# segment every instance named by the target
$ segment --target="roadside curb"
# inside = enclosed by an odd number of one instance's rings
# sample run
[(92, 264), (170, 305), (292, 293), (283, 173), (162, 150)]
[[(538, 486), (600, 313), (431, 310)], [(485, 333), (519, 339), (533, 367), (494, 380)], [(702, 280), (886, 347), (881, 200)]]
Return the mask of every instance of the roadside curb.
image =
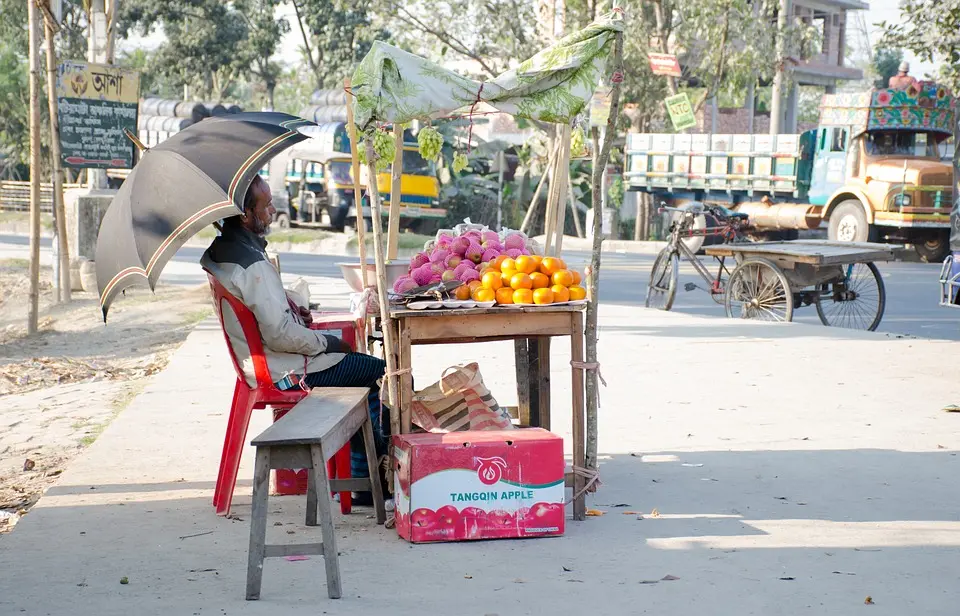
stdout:
[[(613, 240), (605, 239), (602, 243), (602, 252), (606, 253), (655, 255), (668, 245), (666, 241), (645, 241)], [(589, 239), (570, 236), (563, 236), (562, 249), (589, 252), (593, 250), (593, 240)], [(543, 246), (545, 240), (545, 236), (541, 235), (533, 238)]]

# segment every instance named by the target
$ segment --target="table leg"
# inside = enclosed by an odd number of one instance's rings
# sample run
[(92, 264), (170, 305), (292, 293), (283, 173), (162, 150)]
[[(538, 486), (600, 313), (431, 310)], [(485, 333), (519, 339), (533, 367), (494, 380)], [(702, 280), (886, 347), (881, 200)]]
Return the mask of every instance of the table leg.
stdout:
[(515, 347), (516, 383), (517, 383), (518, 403), (518, 417), (521, 425), (527, 426), (531, 426), (531, 397), (530, 364), (528, 346), (528, 340), (524, 338), (514, 339)]
[[(572, 400), (573, 466), (583, 468), (585, 464), (584, 395), (584, 371), (578, 368), (572, 368)], [(584, 335), (583, 316), (581, 312), (572, 312), (571, 317), (571, 362), (584, 362)], [(584, 520), (586, 511), (585, 502), (585, 495), (581, 494), (585, 484), (585, 479), (580, 475), (574, 472), (574, 494), (580, 494), (573, 502), (573, 516), (575, 520)]]
[(540, 427), (547, 430), (551, 430), (551, 398), (550, 355), (551, 341), (550, 337), (529, 338), (529, 345), (531, 360), (531, 409), (532, 421), (531, 426)]
[[(412, 372), (404, 372), (399, 379), (399, 408), (401, 415), (401, 433), (406, 434), (412, 432), (412, 423), (411, 408), (413, 392)], [(398, 340), (398, 354), (397, 371), (412, 370), (412, 356), (409, 330), (404, 327), (402, 320), (398, 320), (399, 333)]]
[(251, 521), (246, 589), (246, 600), (257, 600), (260, 596), (263, 571), (263, 562), (265, 555), (265, 543), (270, 467), (270, 447), (257, 447), (256, 455), (251, 512)]

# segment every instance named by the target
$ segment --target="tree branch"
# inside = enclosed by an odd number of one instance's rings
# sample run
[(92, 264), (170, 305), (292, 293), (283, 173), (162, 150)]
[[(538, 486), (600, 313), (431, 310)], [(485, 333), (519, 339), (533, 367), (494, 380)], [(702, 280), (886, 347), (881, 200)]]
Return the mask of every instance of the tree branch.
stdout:
[[(497, 71), (483, 60), (485, 59), (477, 53), (472, 51), (462, 42), (453, 36), (436, 30), (420, 20), (413, 15), (402, 6), (396, 5), (396, 9), (398, 10), (397, 17), (408, 24), (418, 28), (427, 33), (432, 35), (458, 53), (476, 61), (481, 67), (491, 78), (497, 76)], [(401, 16), (400, 12), (406, 14)]]
[(313, 72), (318, 89), (321, 89), (323, 85), (318, 66), (313, 57), (313, 52), (310, 45), (308, 37), (301, 14), (301, 5), (295, 0), (292, 3), (297, 17), (297, 21), (303, 39), (306, 56), (312, 72)]
[(724, 15), (724, 23), (719, 48), (717, 63), (712, 86), (707, 88), (700, 98), (694, 110), (694, 114), (699, 113), (712, 91), (716, 97), (716, 91), (719, 90), (719, 85), (724, 72), (725, 53), (729, 32), (729, 14), (730, 8), (728, 3)]

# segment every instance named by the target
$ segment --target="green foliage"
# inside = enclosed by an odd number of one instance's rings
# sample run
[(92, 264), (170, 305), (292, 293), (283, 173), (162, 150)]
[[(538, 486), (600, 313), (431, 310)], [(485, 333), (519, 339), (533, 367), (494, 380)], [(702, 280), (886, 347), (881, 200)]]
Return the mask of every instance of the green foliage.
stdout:
[(22, 166), (28, 161), (29, 145), (29, 126), (28, 122), (29, 96), (26, 58), (6, 39), (0, 38), (0, 176), (20, 177), (24, 175), (25, 170)]
[(880, 46), (889, 49), (904, 49), (916, 54), (922, 61), (935, 62), (939, 65), (939, 81), (948, 87), (956, 94), (960, 89), (960, 0), (904, 0), (900, 3), (901, 17), (898, 23), (890, 24), (883, 22), (878, 25), (885, 31)]
[(367, 53), (375, 40), (387, 40), (390, 36), (387, 30), (374, 25), (365, 4), (361, 2), (348, 2), (344, 0), (292, 0), (298, 21), (296, 25), (303, 41), (301, 52), (313, 75), (315, 89), (327, 89), (340, 87), (344, 79), (352, 74), (356, 65)]
[(877, 52), (873, 60), (872, 70), (876, 77), (873, 83), (874, 87), (879, 88), (886, 88), (889, 82), (889, 78), (897, 74), (899, 66), (904, 58), (904, 52), (900, 49), (893, 49), (881, 48)]

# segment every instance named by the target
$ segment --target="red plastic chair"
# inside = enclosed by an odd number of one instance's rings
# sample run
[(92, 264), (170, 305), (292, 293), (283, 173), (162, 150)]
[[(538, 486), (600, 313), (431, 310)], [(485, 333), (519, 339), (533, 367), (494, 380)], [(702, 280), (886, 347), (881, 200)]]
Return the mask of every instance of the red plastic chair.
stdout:
[[(269, 406), (279, 410), (289, 410), (307, 394), (299, 388), (285, 391), (277, 389), (271, 378), (265, 357), (258, 325), (254, 314), (241, 302), (231, 294), (208, 271), (208, 278), (228, 351), (237, 375), (237, 379), (227, 426), (213, 502), (218, 515), (225, 515), (229, 513), (250, 418), (254, 409), (263, 409)], [(249, 387), (224, 325), (223, 302), (227, 302), (239, 321), (253, 361), (256, 387)], [(346, 445), (328, 464), (328, 472), (331, 477), (350, 478), (350, 448)], [(352, 503), (350, 492), (340, 493), (342, 514), (350, 513)]]

